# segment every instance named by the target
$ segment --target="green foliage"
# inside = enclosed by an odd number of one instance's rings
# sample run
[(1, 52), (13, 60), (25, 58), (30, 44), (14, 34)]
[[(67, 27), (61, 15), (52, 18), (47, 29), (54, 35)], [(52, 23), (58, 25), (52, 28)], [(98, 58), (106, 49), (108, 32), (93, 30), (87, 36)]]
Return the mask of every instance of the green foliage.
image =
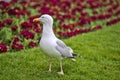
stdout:
[(2, 41), (6, 42), (7, 44), (12, 38), (12, 32), (10, 28), (5, 27), (5, 29), (4, 27), (1, 31), (0, 29), (0, 36), (2, 37)]
[(79, 54), (82, 56), (80, 57), (76, 57), (77, 62), (73, 62), (68, 59), (63, 59), (63, 68), (65, 73), (66, 74), (62, 76), (57, 74), (57, 71), (59, 71), (59, 64), (57, 60), (53, 60), (53, 64), (52, 69), (54, 70), (50, 73), (49, 71), (48, 73), (49, 62), (49, 58), (45, 56), (43, 52), (39, 49), (41, 48), (34, 48), (17, 52), (12, 53), (12, 55), (9, 51), (6, 55), (2, 54), (0, 56), (0, 80), (69, 80), (67, 79), (72, 80), (119, 80), (120, 78), (120, 36), (119, 38), (120, 30), (120, 26), (119, 28), (120, 23), (98, 31), (72, 37), (68, 39), (65, 39), (64, 42), (72, 48), (73, 48), (74, 52)]

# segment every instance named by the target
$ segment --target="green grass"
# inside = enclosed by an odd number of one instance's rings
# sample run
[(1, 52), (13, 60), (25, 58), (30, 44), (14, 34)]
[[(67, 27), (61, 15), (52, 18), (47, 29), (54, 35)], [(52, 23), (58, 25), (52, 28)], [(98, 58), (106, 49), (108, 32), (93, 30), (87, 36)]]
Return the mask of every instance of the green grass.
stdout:
[(49, 60), (40, 49), (41, 48), (35, 48), (22, 51), (18, 52), (9, 53), (5, 54), (0, 54), (0, 80), (120, 80), (120, 26), (119, 28), (120, 23), (119, 23), (112, 26), (105, 28), (105, 29), (80, 35), (67, 39), (64, 40), (65, 43), (73, 48), (75, 53), (77, 53), (81, 55), (83, 57), (79, 57), (75, 58), (78, 60), (76, 62), (72, 62), (72, 61), (68, 59), (64, 59), (63, 62), (63, 66), (65, 74), (64, 76), (60, 75), (57, 74), (57, 71), (59, 71), (59, 63), (57, 60), (53, 60), (54, 64), (53, 65), (53, 70), (51, 73), (47, 71), (49, 66)]

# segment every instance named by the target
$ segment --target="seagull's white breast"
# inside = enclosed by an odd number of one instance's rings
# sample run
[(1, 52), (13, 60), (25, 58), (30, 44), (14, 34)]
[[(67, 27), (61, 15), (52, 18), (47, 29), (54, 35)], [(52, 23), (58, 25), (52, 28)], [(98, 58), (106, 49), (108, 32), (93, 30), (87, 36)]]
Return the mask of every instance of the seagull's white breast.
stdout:
[(56, 38), (43, 37), (42, 39), (41, 37), (40, 46), (41, 48), (48, 56), (57, 58), (58, 59), (62, 58), (61, 57), (61, 55), (55, 48), (57, 44), (56, 43)]

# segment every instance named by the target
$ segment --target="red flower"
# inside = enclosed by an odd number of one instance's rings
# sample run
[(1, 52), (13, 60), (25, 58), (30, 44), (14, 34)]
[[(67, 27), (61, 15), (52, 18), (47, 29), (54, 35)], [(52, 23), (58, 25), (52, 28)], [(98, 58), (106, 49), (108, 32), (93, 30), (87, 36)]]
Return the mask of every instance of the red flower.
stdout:
[(19, 42), (21, 40), (16, 36), (14, 37), (13, 38), (13, 43)]
[(94, 21), (98, 18), (95, 16), (91, 16), (89, 19), (90, 22)]
[(18, 43), (13, 43), (12, 45), (12, 49), (19, 50), (25, 49), (24, 48), (24, 46), (22, 44)]
[(11, 2), (15, 3), (19, 0), (11, 0)]
[(76, 12), (82, 12), (83, 9), (81, 7), (77, 7), (73, 9), (72, 10), (71, 12), (73, 16), (74, 14), (75, 16)]
[(104, 15), (106, 19), (107, 17), (107, 19), (111, 17), (113, 15), (109, 14), (106, 14)]
[(32, 24), (29, 22), (24, 22), (21, 24), (22, 28), (26, 28), (24, 29), (28, 28), (32, 28)]
[(31, 15), (30, 11), (26, 10), (22, 10), (24, 11), (24, 16), (26, 13), (29, 17)]
[(9, 18), (10, 19), (6, 19), (5, 22), (9, 25), (11, 25), (13, 21), (13, 20)]
[(59, 34), (57, 35), (63, 36), (63, 32), (60, 31), (56, 33)]
[(97, 16), (97, 20), (98, 18), (99, 20), (111, 17), (111, 15), (109, 14), (101, 14)]
[(14, 7), (16, 8), (10, 9), (8, 11), (9, 16), (10, 15), (14, 15), (19, 17), (20, 15), (24, 15), (24, 11), (23, 11), (18, 7)]
[(40, 10), (38, 12), (42, 13), (43, 14), (50, 14), (50, 7), (44, 6), (42, 6)]
[(116, 15), (120, 15), (120, 10), (119, 10), (114, 14)]
[(70, 7), (71, 3), (68, 1), (62, 1), (60, 4), (61, 10), (63, 11), (67, 11)]
[(21, 30), (21, 35), (25, 37), (27, 39), (33, 39), (34, 37), (34, 33), (31, 32), (27, 30), (23, 30), (22, 32)]
[(71, 15), (69, 14), (65, 14), (61, 17), (69, 19), (71, 18)]
[(96, 11), (91, 12), (95, 15), (99, 13)]
[(106, 2), (108, 0), (102, 0), (102, 2)]
[(114, 19), (107, 22), (106, 25), (109, 25), (114, 24), (120, 21), (120, 18), (116, 18), (118, 19)]
[(7, 47), (4, 43), (0, 43), (0, 53), (3, 52), (7, 52)]
[(66, 31), (68, 32), (58, 32), (59, 35), (63, 37), (69, 37), (74, 36), (78, 33), (75, 31), (70, 32)]
[(65, 19), (61, 16), (57, 16), (57, 18), (60, 22), (64, 22)]
[(30, 42), (29, 42), (28, 46), (31, 47), (36, 47), (37, 45), (38, 44), (32, 41)]
[(81, 16), (87, 17), (88, 15), (88, 13), (86, 12), (81, 12)]
[(0, 29), (4, 27), (4, 24), (1, 20), (0, 23)]
[(8, 8), (9, 5), (10, 4), (4, 1), (0, 1), (1, 6), (2, 4), (1, 8), (4, 9)]
[(15, 25), (11, 27), (12, 31), (16, 31), (18, 27), (19, 26)]
[(90, 28), (86, 28), (82, 30), (84, 31), (82, 32), (86, 33), (91, 31), (91, 29)]
[(35, 27), (33, 29), (34, 32), (39, 33), (43, 30), (39, 29), (41, 28)]
[(72, 36), (72, 32), (65, 32), (64, 35), (64, 37), (71, 37)]
[(69, 29), (69, 25), (64, 24), (61, 26), (65, 29)]
[(113, 9), (111, 8), (110, 7), (107, 11), (110, 13), (113, 13)]
[(17, 12), (13, 9), (9, 9), (8, 12), (9, 15), (16, 15)]
[(70, 30), (74, 30), (75, 26), (74, 24), (70, 24), (69, 26)]
[(79, 23), (77, 24), (81, 25), (84, 25), (89, 23), (89, 20), (83, 17), (80, 17), (79, 19)]
[(98, 25), (94, 27), (93, 30), (97, 30), (102, 29), (102, 26)]
[(119, 8), (119, 4), (116, 4), (111, 7), (114, 9), (114, 10), (118, 8)]
[(39, 3), (38, 4), (34, 4), (32, 7), (36, 9), (37, 8), (41, 6)]
[(94, 8), (92, 9), (100, 7), (101, 5), (99, 1), (89, 0), (88, 1), (88, 2), (91, 8)]

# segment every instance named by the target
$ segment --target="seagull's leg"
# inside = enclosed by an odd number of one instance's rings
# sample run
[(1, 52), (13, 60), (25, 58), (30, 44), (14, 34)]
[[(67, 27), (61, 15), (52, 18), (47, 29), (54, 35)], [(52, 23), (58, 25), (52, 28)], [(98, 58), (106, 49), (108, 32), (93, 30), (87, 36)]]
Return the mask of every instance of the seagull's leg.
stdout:
[(60, 60), (60, 70), (61, 68), (60, 72), (57, 73), (63, 75), (64, 75), (63, 69), (62, 66), (62, 60)]
[(50, 73), (52, 70), (52, 60), (50, 59), (49, 71)]

